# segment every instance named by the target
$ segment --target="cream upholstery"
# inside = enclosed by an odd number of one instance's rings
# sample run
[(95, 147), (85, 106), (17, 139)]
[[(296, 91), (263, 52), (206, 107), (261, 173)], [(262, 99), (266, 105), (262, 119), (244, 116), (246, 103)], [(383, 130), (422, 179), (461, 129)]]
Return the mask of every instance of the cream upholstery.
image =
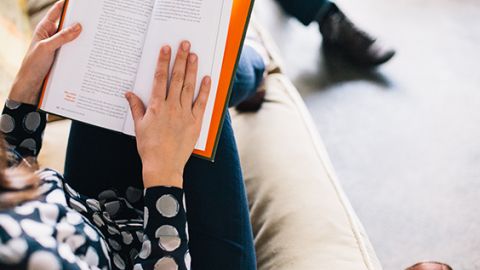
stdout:
[(273, 74), (268, 77), (266, 83), (267, 93), (266, 102), (258, 113), (233, 113), (233, 120), (249, 199), (259, 270), (288, 270), (319, 269), (346, 270), (381, 269), (379, 262), (361, 225), (337, 180), (325, 149), (316, 132), (305, 106), (298, 93), (285, 76), (281, 74)]

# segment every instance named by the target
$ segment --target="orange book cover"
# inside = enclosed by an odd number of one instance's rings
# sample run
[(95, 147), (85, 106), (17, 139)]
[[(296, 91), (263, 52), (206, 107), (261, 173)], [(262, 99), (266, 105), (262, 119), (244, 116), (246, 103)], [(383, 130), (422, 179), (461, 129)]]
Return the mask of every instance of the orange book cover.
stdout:
[[(238, 62), (248, 26), (254, 3), (254, 0), (233, 0), (231, 16), (228, 28), (227, 41), (225, 47), (224, 59), (222, 65), (215, 99), (213, 112), (210, 123), (205, 150), (200, 150), (196, 149), (193, 153), (193, 155), (207, 160), (214, 161), (217, 147), (222, 129), (224, 119), (228, 109), (228, 104), (233, 86), (233, 79)], [(40, 109), (45, 99), (45, 94), (49, 80), (50, 74), (48, 74), (45, 79), (42, 89), (42, 93), (39, 104)], [(60, 31), (63, 26), (66, 12), (69, 6), (69, 2), (74, 0), (66, 0), (62, 16), (58, 26)]]

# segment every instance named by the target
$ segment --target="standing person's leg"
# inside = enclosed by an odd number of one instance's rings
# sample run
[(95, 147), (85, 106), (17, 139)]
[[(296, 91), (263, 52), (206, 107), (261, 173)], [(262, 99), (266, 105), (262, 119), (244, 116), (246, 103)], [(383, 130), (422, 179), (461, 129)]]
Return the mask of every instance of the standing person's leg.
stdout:
[(337, 5), (328, 0), (276, 0), (286, 12), (295, 17), (304, 24), (307, 25), (314, 21), (318, 22), (321, 34), (323, 35), (323, 40), (326, 48), (330, 48), (337, 49), (350, 59), (353, 63), (368, 66), (374, 66), (382, 64), (390, 60), (395, 54), (395, 50), (385, 45), (358, 27), (339, 9)]
[(304, 24), (307, 25), (321, 17), (327, 12), (329, 8), (332, 4), (330, 1), (326, 0), (276, 0), (282, 6), (284, 10), (292, 16), (296, 18)]

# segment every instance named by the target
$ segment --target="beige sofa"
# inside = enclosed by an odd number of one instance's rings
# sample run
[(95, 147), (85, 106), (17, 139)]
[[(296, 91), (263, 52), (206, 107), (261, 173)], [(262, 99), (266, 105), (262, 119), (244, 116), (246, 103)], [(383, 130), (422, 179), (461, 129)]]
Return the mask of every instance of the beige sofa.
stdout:
[[(242, 163), (249, 200), (257, 254), (259, 270), (303, 270), (307, 269), (346, 270), (380, 270), (381, 266), (361, 224), (338, 182), (328, 156), (303, 102), (296, 89), (280, 70), (279, 58), (275, 56), (275, 47), (266, 34), (255, 23), (253, 27), (260, 32), (274, 60), (264, 86), (267, 91), (266, 102), (258, 113), (240, 113), (234, 110), (231, 111)], [(70, 121), (65, 120), (48, 124), (44, 145), (40, 159), (43, 165), (62, 170)]]

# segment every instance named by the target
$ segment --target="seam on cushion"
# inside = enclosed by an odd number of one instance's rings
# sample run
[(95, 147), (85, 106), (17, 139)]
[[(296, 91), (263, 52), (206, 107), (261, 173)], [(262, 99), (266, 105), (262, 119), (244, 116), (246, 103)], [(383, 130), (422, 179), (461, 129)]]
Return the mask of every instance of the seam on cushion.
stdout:
[[(369, 270), (375, 270), (370, 254), (368, 252), (361, 233), (351, 213), (353, 209), (349, 210), (349, 208), (346, 204), (347, 199), (345, 194), (341, 190), (339, 185), (336, 181), (337, 177), (333, 171), (333, 167), (324, 160), (329, 158), (322, 155), (320, 149), (324, 148), (320, 144), (318, 135), (314, 135), (317, 131), (313, 129), (313, 121), (307, 109), (303, 104), (303, 100), (298, 92), (289, 91), (287, 88), (285, 91), (292, 100), (299, 111), (301, 118), (306, 127), (310, 137), (315, 146), (315, 151), (325, 169), (330, 181), (333, 186), (343, 208), (348, 218), (352, 232), (356, 240), (359, 249), (366, 267)], [(295, 89), (295, 86), (288, 80), (287, 80), (283, 74), (272, 74), (271, 77), (277, 79), (284, 84), (288, 86), (288, 88)]]

